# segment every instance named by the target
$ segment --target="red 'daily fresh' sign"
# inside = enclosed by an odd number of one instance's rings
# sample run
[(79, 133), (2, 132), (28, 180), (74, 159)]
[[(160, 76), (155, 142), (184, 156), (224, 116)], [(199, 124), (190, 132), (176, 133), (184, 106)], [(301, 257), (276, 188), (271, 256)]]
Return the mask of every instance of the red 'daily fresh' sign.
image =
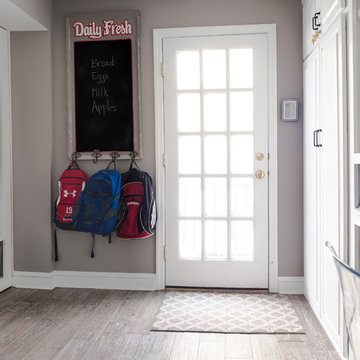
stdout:
[(74, 37), (86, 37), (90, 39), (99, 39), (103, 37), (109, 36), (124, 35), (133, 35), (132, 25), (127, 19), (117, 25), (114, 20), (103, 20), (103, 25), (97, 25), (95, 21), (91, 22), (87, 25), (80, 21), (73, 22), (74, 33)]

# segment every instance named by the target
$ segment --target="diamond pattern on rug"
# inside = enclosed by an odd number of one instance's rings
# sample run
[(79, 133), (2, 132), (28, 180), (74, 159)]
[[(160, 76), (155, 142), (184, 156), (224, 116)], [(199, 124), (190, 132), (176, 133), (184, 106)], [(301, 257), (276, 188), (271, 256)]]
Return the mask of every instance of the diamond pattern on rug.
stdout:
[(249, 294), (173, 291), (166, 293), (157, 315), (151, 328), (152, 331), (206, 332), (233, 333), (277, 333), (281, 334), (294, 333), (304, 333), (303, 327), (295, 311), (286, 295), (270, 294)]

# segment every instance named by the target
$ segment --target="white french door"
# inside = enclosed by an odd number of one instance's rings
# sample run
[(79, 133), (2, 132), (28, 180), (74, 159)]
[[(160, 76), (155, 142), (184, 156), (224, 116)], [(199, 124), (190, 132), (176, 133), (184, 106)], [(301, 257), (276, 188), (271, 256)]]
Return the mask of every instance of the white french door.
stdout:
[(11, 230), (12, 226), (11, 185), (11, 135), (10, 114), (9, 73), (9, 33), (0, 27), (0, 292), (12, 285), (11, 275), (12, 253)]
[(166, 161), (165, 177), (166, 215), (166, 286), (172, 286), (259, 288), (268, 288), (268, 120), (269, 116), (268, 101), (268, 42), (266, 34), (235, 35), (167, 38), (163, 39), (165, 145)]

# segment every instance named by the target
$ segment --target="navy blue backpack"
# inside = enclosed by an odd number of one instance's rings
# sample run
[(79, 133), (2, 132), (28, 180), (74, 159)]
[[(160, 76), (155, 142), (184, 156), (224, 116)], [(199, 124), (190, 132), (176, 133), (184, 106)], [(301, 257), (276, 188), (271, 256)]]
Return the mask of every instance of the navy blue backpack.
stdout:
[(115, 170), (108, 169), (113, 162), (115, 167), (115, 161), (112, 161), (106, 169), (99, 171), (90, 177), (85, 189), (81, 195), (77, 204), (75, 207), (73, 217), (73, 226), (75, 230), (92, 233), (93, 239), (91, 257), (94, 258), (94, 248), (95, 234), (109, 236), (109, 242), (111, 242), (111, 234), (115, 229), (118, 216), (118, 210), (121, 188), (121, 174)]

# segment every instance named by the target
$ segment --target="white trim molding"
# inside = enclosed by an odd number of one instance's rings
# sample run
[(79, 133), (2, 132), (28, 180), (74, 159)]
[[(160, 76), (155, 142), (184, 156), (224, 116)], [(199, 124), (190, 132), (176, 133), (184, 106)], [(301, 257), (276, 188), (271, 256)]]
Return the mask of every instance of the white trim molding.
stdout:
[(10, 66), (11, 62), (10, 55), (10, 32), (0, 28), (0, 241), (3, 241), (3, 277), (0, 278), (0, 291), (1, 291), (11, 286), (11, 273), (13, 266), (13, 186), (12, 147), (12, 126), (11, 103), (11, 71)]
[(278, 277), (278, 292), (281, 294), (304, 294), (304, 277), (290, 277), (284, 276), (282, 277)]
[(15, 271), (13, 273), (13, 286), (20, 288), (48, 289), (50, 290), (56, 287), (83, 288), (103, 289), (122, 290), (152, 291), (156, 289), (156, 278), (155, 274), (149, 273), (123, 273), (101, 272), (60, 271), (46, 272), (37, 272)]
[(261, 24), (258, 25), (220, 26), (181, 28), (159, 29), (153, 29), (154, 67), (154, 93), (155, 115), (155, 137), (156, 159), (156, 191), (158, 207), (158, 221), (156, 235), (156, 289), (164, 289), (165, 285), (165, 262), (163, 256), (163, 250), (166, 243), (165, 234), (165, 174), (163, 165), (165, 148), (164, 129), (163, 77), (162, 76), (163, 48), (162, 44), (164, 39), (168, 38), (225, 35), (260, 34), (266, 34), (268, 38), (269, 83), (268, 87), (269, 101), (269, 129), (268, 138), (270, 159), (269, 164), (269, 212), (269, 291), (278, 293), (278, 214), (277, 189), (278, 185), (277, 174), (277, 120), (278, 116), (277, 95), (277, 71), (276, 48), (276, 24)]
[(49, 273), (43, 272), (33, 272), (13, 271), (13, 286), (17, 288), (23, 288), (46, 289), (52, 289), (56, 286), (53, 285), (54, 281), (54, 277), (53, 272)]
[[(56, 287), (83, 288), (105, 289), (124, 290), (153, 291), (157, 289), (156, 274), (148, 273), (124, 273), (102, 272), (59, 271), (47, 272), (39, 272), (13, 271), (13, 286), (19, 288), (49, 289), (50, 290)], [(304, 294), (304, 277), (278, 277), (278, 285), (279, 293), (284, 294)]]

